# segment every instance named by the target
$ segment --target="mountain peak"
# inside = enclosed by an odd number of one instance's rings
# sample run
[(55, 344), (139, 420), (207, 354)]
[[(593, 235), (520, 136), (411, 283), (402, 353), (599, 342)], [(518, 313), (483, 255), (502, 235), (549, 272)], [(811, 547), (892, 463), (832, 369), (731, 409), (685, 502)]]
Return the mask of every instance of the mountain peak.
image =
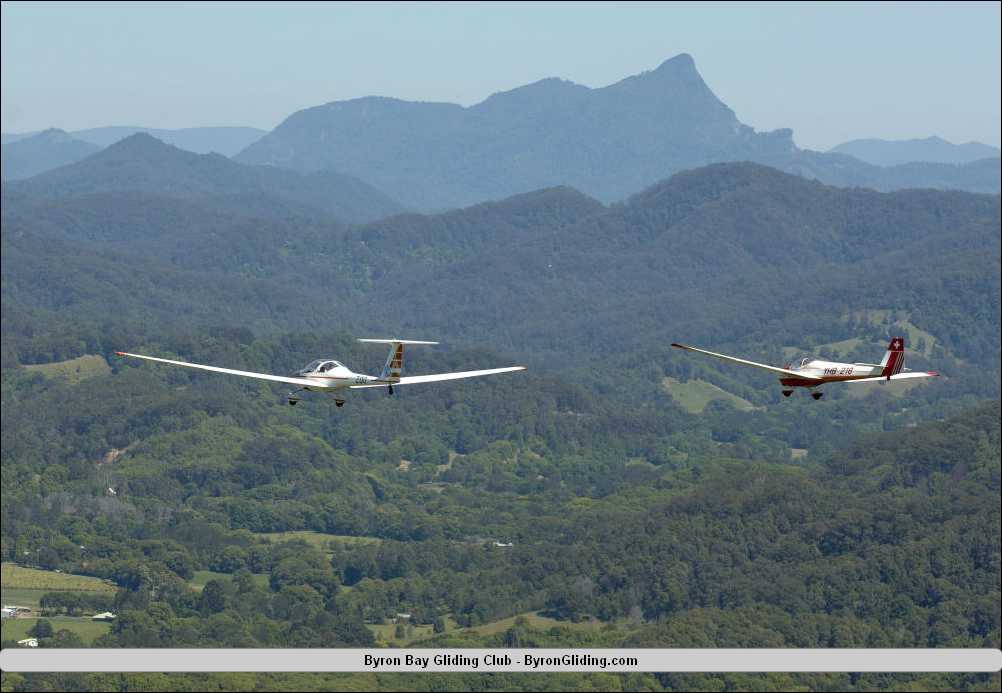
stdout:
[(38, 142), (46, 142), (55, 144), (76, 141), (70, 134), (63, 130), (58, 128), (50, 128), (22, 141), (31, 140)]
[(623, 89), (631, 91), (651, 92), (651, 90), (661, 93), (670, 92), (680, 97), (686, 94), (686, 98), (697, 94), (703, 97), (712, 96), (712, 101), (718, 101), (702, 78), (691, 55), (687, 53), (681, 53), (664, 61), (656, 68), (628, 77), (606, 88), (616, 91)]
[(165, 147), (169, 146), (161, 140), (145, 132), (137, 132), (109, 145), (108, 149), (123, 149), (144, 148), (161, 146)]
[(689, 53), (681, 53), (673, 57), (667, 59), (653, 71), (656, 72), (670, 71), (678, 73), (690, 72), (698, 74), (694, 59)]
[[(520, 109), (522, 113), (531, 113), (557, 105), (566, 105), (566, 99), (586, 98), (591, 89), (571, 81), (555, 77), (549, 77), (505, 91), (494, 93), (482, 102), (472, 107), (473, 111), (489, 111), (501, 108)], [(518, 111), (506, 113), (506, 117), (518, 117)]]
[(163, 141), (156, 137), (144, 132), (138, 132), (122, 139), (106, 147), (95, 156), (103, 160), (143, 160), (147, 161), (168, 159), (187, 160), (194, 160), (204, 156), (180, 149)]
[(28, 178), (53, 168), (75, 162), (99, 150), (97, 146), (77, 139), (61, 129), (51, 128), (3, 145), (3, 158), (0, 175), (4, 181)]

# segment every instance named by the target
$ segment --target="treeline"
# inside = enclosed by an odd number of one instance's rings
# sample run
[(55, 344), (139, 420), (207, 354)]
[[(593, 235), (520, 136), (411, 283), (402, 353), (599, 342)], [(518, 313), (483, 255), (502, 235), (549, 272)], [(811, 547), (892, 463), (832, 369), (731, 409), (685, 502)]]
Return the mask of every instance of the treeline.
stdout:
[(587, 690), (618, 691), (669, 691), (716, 690), (758, 692), (762, 691), (813, 690), (864, 691), (903, 689), (965, 691), (998, 691), (1001, 682), (999, 673), (990, 674), (810, 673), (727, 674), (653, 673), (620, 674), (607, 673), (522, 674), (518, 673), (425, 673), (421, 674), (375, 673), (329, 674), (301, 673), (228, 673), (190, 674), (186, 673), (100, 674), (21, 674), (5, 672), (1, 675), (5, 692), (78, 690), (131, 691), (152, 687), (160, 691), (320, 691), (343, 690), (396, 691), (478, 690), (487, 691), (564, 691)]
[(93, 614), (108, 611), (113, 607), (115, 600), (114, 595), (103, 593), (97, 593), (62, 591), (44, 593), (39, 600), (39, 605), (44, 615), (53, 615), (64, 614), (70, 616), (78, 616), (82, 614)]

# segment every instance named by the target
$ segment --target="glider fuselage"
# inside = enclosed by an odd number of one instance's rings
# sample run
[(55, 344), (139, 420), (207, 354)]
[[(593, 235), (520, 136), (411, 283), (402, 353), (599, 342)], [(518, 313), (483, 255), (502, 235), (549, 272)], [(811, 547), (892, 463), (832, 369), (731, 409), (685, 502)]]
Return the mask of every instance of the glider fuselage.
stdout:
[(309, 391), (330, 392), (348, 388), (358, 385), (392, 383), (393, 379), (382, 379), (378, 377), (356, 373), (337, 361), (315, 361), (304, 368), (296, 372), (295, 377), (304, 378), (311, 381), (311, 385), (307, 385), (302, 388)]
[(850, 363), (835, 362), (820, 360), (809, 360), (805, 358), (797, 365), (790, 364), (786, 368), (797, 373), (802, 373), (806, 377), (800, 378), (793, 376), (780, 377), (779, 381), (784, 387), (815, 387), (824, 383), (849, 381), (875, 377), (883, 374), (884, 367), (878, 364)]

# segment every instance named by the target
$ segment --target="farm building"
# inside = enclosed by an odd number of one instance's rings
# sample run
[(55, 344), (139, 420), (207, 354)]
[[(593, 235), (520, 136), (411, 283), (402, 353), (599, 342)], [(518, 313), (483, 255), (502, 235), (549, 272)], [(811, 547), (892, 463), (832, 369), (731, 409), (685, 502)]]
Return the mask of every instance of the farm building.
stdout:
[(29, 615), (31, 611), (30, 607), (25, 607), (13, 605), (5, 605), (2, 609), (2, 618), (16, 618)]

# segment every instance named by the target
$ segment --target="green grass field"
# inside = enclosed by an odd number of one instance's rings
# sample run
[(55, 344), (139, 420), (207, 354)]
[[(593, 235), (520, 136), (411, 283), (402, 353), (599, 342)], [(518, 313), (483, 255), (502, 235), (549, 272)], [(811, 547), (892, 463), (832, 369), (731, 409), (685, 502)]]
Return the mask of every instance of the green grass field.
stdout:
[(343, 535), (328, 534), (312, 531), (286, 531), (284, 532), (259, 533), (255, 536), (271, 542), (278, 542), (294, 540), (303, 540), (323, 551), (328, 551), (332, 543), (337, 544), (364, 544), (379, 543), (381, 539), (374, 537), (363, 537)]
[(50, 379), (63, 379), (74, 385), (85, 379), (110, 373), (111, 369), (103, 358), (98, 355), (87, 355), (65, 361), (43, 364), (27, 365), (23, 366), (30, 371), (38, 372)]
[(377, 640), (401, 646), (405, 646), (430, 637), (434, 635), (433, 628), (431, 625), (415, 625), (411, 636), (398, 639), (394, 636), (396, 624), (367, 624), (367, 628), (372, 631)]
[(28, 607), (36, 610), (39, 606), (40, 598), (50, 590), (19, 588), (11, 588), (3, 587), (1, 597), (3, 605), (14, 605)]
[[(906, 350), (918, 351), (915, 347), (920, 336), (925, 343), (924, 356), (929, 356), (937, 341), (934, 335), (919, 328), (910, 321), (910, 315), (893, 323), (894, 327), (900, 328), (906, 339)], [(884, 309), (866, 310), (866, 316), (870, 324), (877, 325), (886, 321), (891, 311)], [(854, 317), (858, 318), (862, 316), (862, 311), (857, 311)], [(843, 317), (848, 320), (848, 315)]]
[(678, 404), (691, 413), (701, 413), (712, 400), (722, 400), (730, 402), (739, 409), (746, 411), (754, 409), (754, 405), (742, 398), (726, 391), (706, 381), (695, 379), (684, 382), (666, 376), (662, 382), (664, 388)]
[(590, 620), (575, 623), (571, 621), (559, 620), (540, 615), (538, 612), (527, 612), (504, 619), (464, 630), (483, 635), (488, 635), (503, 632), (514, 626), (517, 619), (524, 618), (530, 627), (537, 630), (547, 630), (554, 627), (566, 628), (571, 630), (588, 632), (600, 630), (609, 624)]
[[(91, 644), (96, 638), (108, 632), (112, 625), (105, 622), (95, 622), (87, 618), (52, 617), (47, 619), (52, 624), (54, 631), (65, 629), (75, 633), (87, 644)], [(2, 639), (16, 641), (29, 637), (28, 632), (35, 624), (38, 619), (34, 618), (20, 618), (16, 619), (4, 619), (2, 625)]]
[[(194, 575), (192, 579), (188, 581), (189, 585), (197, 591), (202, 591), (207, 583), (212, 580), (227, 581), (232, 580), (232, 574), (222, 573), (206, 570), (194, 571)], [(270, 578), (268, 574), (262, 573), (253, 574), (255, 583), (261, 587), (268, 587)]]
[(832, 351), (837, 357), (841, 357), (849, 353), (854, 349), (863, 343), (863, 340), (856, 338), (852, 338), (817, 346), (815, 350), (820, 351), (821, 349), (826, 347)]
[(21, 589), (49, 591), (110, 592), (116, 592), (116, 587), (98, 578), (23, 567), (10, 563), (4, 563), (0, 569), (0, 583), (5, 593), (9, 590)]
[[(472, 628), (461, 628), (450, 616), (445, 619), (445, 633), (460, 632), (481, 635), (490, 635), (506, 631), (514, 625), (517, 619), (524, 618), (530, 627), (537, 630), (547, 630), (554, 627), (565, 628), (576, 631), (592, 632), (607, 628), (609, 624), (590, 620), (577, 623), (559, 620), (540, 615), (538, 612), (527, 612)], [(436, 636), (431, 625), (414, 625), (409, 635), (399, 639), (395, 637), (396, 624), (366, 624), (379, 641), (398, 646), (408, 646)], [(405, 622), (404, 627), (408, 630)]]

